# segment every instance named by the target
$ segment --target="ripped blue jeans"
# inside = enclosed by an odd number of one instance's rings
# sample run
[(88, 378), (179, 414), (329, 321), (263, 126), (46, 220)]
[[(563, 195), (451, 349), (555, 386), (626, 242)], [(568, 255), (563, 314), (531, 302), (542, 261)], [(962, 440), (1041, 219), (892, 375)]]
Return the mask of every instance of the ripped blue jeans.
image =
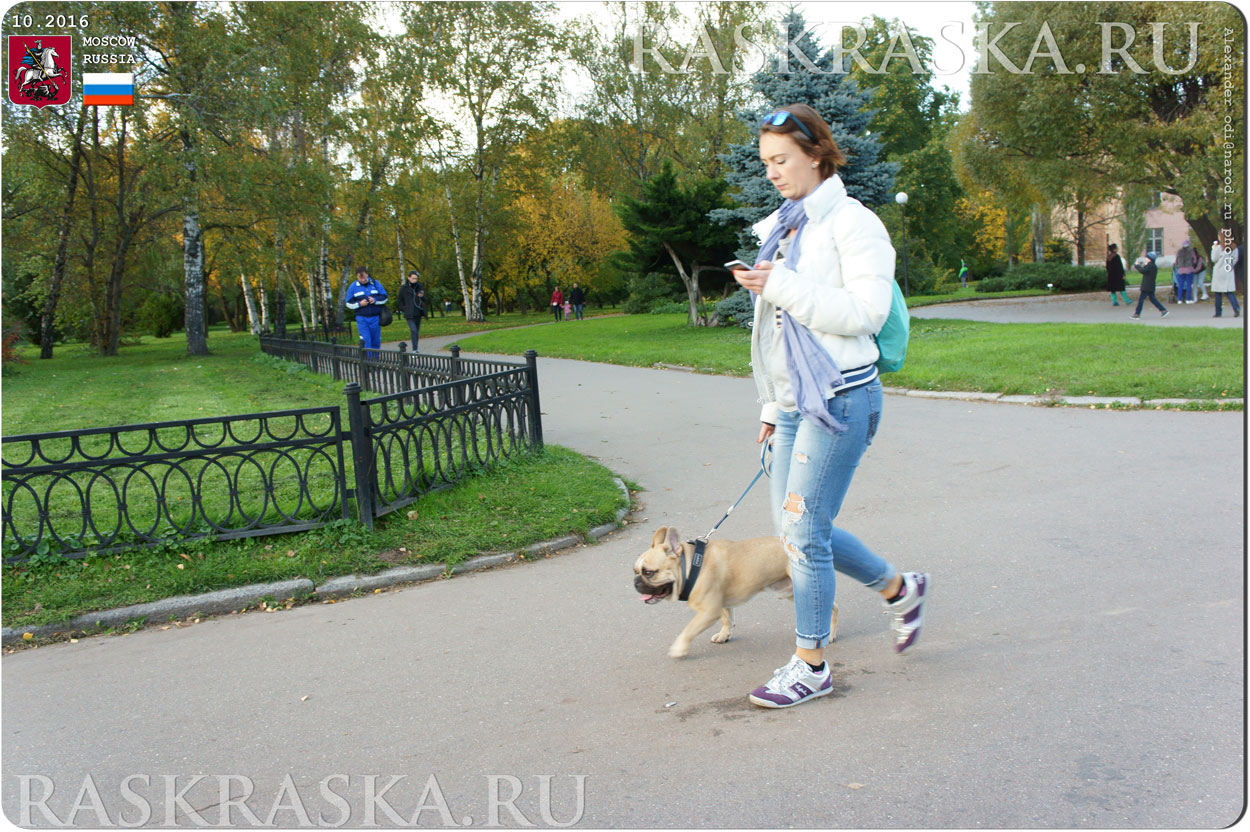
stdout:
[(858, 538), (833, 525), (861, 457), (871, 443), (880, 420), (883, 396), (880, 380), (829, 399), (827, 405), (832, 415), (848, 429), (834, 435), (803, 419), (799, 412), (780, 412), (773, 438), (773, 461), (770, 486), (775, 525), (791, 560), (796, 614), (796, 646), (815, 650), (828, 644), (836, 584), (835, 569), (874, 590), (883, 590), (896, 574), (896, 568), (867, 548)]

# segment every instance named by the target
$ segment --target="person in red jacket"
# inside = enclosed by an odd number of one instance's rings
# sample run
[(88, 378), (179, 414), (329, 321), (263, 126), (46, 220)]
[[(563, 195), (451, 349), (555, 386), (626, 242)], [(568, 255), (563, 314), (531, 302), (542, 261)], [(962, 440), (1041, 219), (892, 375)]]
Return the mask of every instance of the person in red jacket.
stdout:
[(559, 286), (556, 286), (551, 298), (551, 306), (556, 322), (561, 321), (563, 314), (563, 310), (564, 296)]

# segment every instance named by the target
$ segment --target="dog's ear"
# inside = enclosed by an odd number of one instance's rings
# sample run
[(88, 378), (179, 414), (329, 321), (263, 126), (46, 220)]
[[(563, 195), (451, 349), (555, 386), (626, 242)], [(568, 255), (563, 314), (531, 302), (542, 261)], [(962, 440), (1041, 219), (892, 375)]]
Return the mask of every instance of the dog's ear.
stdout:
[(661, 546), (667, 540), (668, 532), (668, 527), (662, 526), (654, 533), (651, 543), (651, 547)]
[(682, 545), (676, 530), (674, 527), (668, 527), (667, 532), (667, 548), (674, 554), (678, 554), (682, 552)]

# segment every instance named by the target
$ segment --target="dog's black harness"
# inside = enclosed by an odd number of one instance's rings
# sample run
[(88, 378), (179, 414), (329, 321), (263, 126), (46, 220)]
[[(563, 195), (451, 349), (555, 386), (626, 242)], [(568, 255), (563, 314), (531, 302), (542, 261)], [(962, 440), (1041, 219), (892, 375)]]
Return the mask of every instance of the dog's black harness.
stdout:
[(708, 541), (704, 538), (686, 542), (694, 544), (695, 549), (691, 562), (689, 574), (686, 573), (684, 546), (680, 554), (680, 562), (681, 572), (683, 576), (682, 585), (678, 598), (681, 602), (687, 600), (696, 582), (703, 563), (705, 550)]
[(762, 476), (769, 472), (769, 468), (764, 464), (764, 455), (772, 445), (771, 440), (761, 449), (761, 469), (737, 500), (729, 508), (722, 517), (705, 536), (687, 542), (693, 544), (695, 549), (691, 562), (690, 571), (687, 576), (684, 549), (680, 553), (680, 566), (683, 579), (678, 599), (684, 602), (688, 599), (697, 579), (703, 563), (705, 550), (710, 536), (715, 533), (732, 512), (745, 497)]

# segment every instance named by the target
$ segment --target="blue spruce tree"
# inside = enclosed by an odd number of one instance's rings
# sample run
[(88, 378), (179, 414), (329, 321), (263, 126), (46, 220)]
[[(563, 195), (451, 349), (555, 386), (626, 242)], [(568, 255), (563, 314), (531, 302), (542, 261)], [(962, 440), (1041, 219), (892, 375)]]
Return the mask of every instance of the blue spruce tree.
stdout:
[[(780, 72), (780, 56), (772, 56), (768, 65), (752, 78), (752, 86), (766, 101), (766, 108), (739, 114), (755, 133), (762, 117), (791, 103), (806, 103), (829, 123), (835, 141), (849, 160), (838, 172), (849, 194), (869, 207), (889, 201), (898, 164), (878, 160), (882, 150), (878, 138), (864, 134), (875, 112), (866, 108), (871, 98), (870, 90), (861, 90), (847, 72), (834, 73), (835, 60), (848, 61), (831, 50), (823, 50), (810, 34), (801, 13), (792, 10), (781, 20), (789, 43), (795, 45), (817, 69), (815, 73), (793, 53), (788, 53), (787, 72)], [(731, 146), (723, 158), (726, 164), (726, 181), (737, 191), (730, 196), (740, 207), (710, 211), (709, 218), (717, 222), (739, 226), (739, 256), (746, 259), (754, 255), (757, 243), (749, 227), (776, 209), (783, 200), (767, 177), (758, 156), (758, 144), (754, 139), (746, 144)]]

